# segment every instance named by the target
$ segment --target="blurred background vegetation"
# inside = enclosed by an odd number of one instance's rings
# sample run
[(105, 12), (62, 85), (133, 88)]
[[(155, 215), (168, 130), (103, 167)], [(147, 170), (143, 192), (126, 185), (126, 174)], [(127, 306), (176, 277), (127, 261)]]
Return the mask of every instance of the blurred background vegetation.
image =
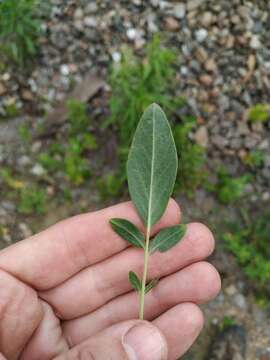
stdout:
[[(141, 1), (119, 1), (115, 6), (105, 1), (55, 1), (43, 2), (35, 0), (1, 0), (0, 5), (0, 238), (3, 247), (30, 235), (66, 216), (103, 207), (127, 199), (125, 167), (128, 149), (140, 116), (147, 105), (155, 101), (163, 107), (171, 123), (179, 155), (179, 170), (174, 195), (184, 209), (185, 220), (198, 220), (207, 223), (217, 236), (217, 249), (212, 259), (224, 277), (224, 290), (212, 307), (206, 308), (210, 320), (206, 331), (207, 341), (199, 341), (186, 359), (224, 359), (228, 357), (214, 357), (215, 334), (223, 332), (225, 341), (229, 329), (259, 334), (269, 329), (270, 261), (270, 191), (270, 148), (269, 139), (270, 119), (269, 90), (264, 89), (265, 75), (269, 80), (266, 50), (255, 43), (264, 28), (266, 20), (260, 20), (261, 30), (245, 35), (247, 30), (239, 25), (245, 15), (251, 23), (254, 10), (263, 18), (268, 5), (233, 2), (238, 19), (234, 18), (225, 2), (203, 1), (176, 2), (152, 1), (147, 4)], [(245, 340), (237, 351), (241, 359), (263, 359), (267, 342), (257, 343), (256, 336), (248, 346)], [(226, 39), (222, 42), (216, 33), (220, 21), (224, 21)], [(262, 314), (259, 323), (256, 317), (258, 312)], [(239, 71), (239, 60), (245, 63)], [(253, 309), (247, 318), (247, 309)]]

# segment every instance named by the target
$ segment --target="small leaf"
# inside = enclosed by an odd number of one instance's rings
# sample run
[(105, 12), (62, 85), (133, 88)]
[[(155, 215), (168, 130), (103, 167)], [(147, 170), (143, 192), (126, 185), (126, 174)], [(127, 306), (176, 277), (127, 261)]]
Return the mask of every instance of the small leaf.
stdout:
[(129, 190), (131, 198), (141, 218), (148, 229), (152, 227), (162, 216), (166, 208), (173, 189), (176, 177), (178, 162), (177, 154), (175, 145), (170, 126), (165, 114), (157, 104), (151, 104), (145, 111), (136, 130), (130, 150), (127, 165), (127, 174)]
[(129, 280), (132, 286), (136, 291), (140, 292), (141, 290), (141, 282), (139, 278), (138, 277), (135, 272), (131, 271), (129, 273)]
[(114, 218), (110, 220), (110, 223), (114, 231), (124, 239), (133, 245), (140, 248), (144, 248), (144, 237), (143, 235), (134, 224), (133, 224), (126, 219)]
[(152, 253), (156, 251), (164, 252), (168, 250), (174, 246), (184, 237), (186, 230), (186, 225), (184, 224), (180, 224), (182, 225), (178, 225), (162, 229), (150, 243), (150, 252)]
[(158, 279), (154, 279), (152, 280), (146, 285), (145, 290), (145, 294), (147, 293), (152, 289), (158, 284)]

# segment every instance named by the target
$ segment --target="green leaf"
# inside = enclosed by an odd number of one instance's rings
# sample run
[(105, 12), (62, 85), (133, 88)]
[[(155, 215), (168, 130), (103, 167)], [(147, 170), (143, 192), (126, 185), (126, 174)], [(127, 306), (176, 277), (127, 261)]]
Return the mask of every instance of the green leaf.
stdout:
[(135, 290), (139, 292), (140, 290), (141, 292), (141, 282), (139, 278), (138, 277), (135, 272), (131, 271), (129, 273), (129, 280), (132, 286)]
[(152, 280), (146, 285), (145, 290), (145, 294), (147, 293), (155, 287), (158, 283), (158, 279), (154, 279)]
[(162, 216), (166, 208), (175, 183), (178, 161), (176, 149), (170, 126), (165, 114), (157, 104), (151, 104), (145, 111), (136, 130), (129, 154), (127, 165), (127, 173), (129, 190), (131, 198), (138, 212), (148, 229), (152, 227)]
[(119, 235), (125, 240), (137, 247), (142, 248), (144, 248), (144, 237), (143, 235), (134, 224), (125, 219), (115, 218), (114, 218), (110, 220), (110, 223), (114, 231)]
[(168, 250), (174, 246), (184, 237), (186, 230), (186, 225), (182, 224), (162, 229), (150, 243), (150, 252), (152, 253), (156, 251), (164, 252)]

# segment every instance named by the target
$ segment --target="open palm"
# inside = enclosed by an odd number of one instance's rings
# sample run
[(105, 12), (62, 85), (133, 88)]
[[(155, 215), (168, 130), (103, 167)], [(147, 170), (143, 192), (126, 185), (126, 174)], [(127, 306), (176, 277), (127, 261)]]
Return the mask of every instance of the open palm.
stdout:
[[(131, 203), (127, 202), (103, 210), (77, 216), (61, 222), (38, 234), (1, 251), (0, 260), (0, 358), (11, 359), (43, 360), (52, 359), (132, 359), (131, 350), (125, 345), (124, 334), (137, 325), (137, 335), (135, 339), (138, 359), (176, 359), (188, 349), (199, 333), (203, 324), (203, 316), (197, 304), (208, 301), (218, 293), (220, 286), (220, 279), (215, 269), (208, 263), (203, 260), (213, 251), (214, 243), (212, 234), (204, 225), (196, 223), (189, 224), (184, 239), (176, 246), (164, 254), (156, 253), (150, 259), (149, 278), (161, 278), (160, 282), (146, 297), (145, 318), (152, 323), (138, 321), (138, 296), (131, 288), (127, 276), (130, 269), (141, 275), (143, 267), (143, 253), (141, 249), (132, 248), (112, 231), (108, 222), (112, 217), (124, 217), (143, 229), (142, 225)], [(154, 232), (163, 227), (180, 223), (180, 212), (176, 203), (171, 200), (163, 217), (154, 228)], [(166, 344), (162, 347), (147, 341), (147, 330), (150, 336), (160, 336), (160, 344)], [(142, 355), (147, 347), (147, 355)]]

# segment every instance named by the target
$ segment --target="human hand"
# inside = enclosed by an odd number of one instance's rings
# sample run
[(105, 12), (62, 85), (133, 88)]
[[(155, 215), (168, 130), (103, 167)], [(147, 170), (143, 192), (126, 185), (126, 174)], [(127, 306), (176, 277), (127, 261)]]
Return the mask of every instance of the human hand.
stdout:
[[(137, 320), (138, 312), (138, 295), (132, 290), (128, 280), (128, 271), (132, 270), (140, 274), (143, 268), (143, 250), (131, 247), (110, 228), (109, 219), (115, 217), (124, 217), (143, 229), (135, 210), (130, 201), (95, 212), (76, 216), (61, 222), (34, 236), (4, 249), (0, 253), (0, 359), (44, 360), (51, 359), (63, 360), (68, 359), (114, 360), (129, 359), (147, 360), (176, 359), (188, 349), (197, 337), (203, 325), (203, 315), (197, 304), (209, 301), (220, 291), (220, 279), (218, 273), (209, 263), (202, 261), (213, 252), (214, 242), (212, 234), (203, 224), (189, 223), (184, 240), (164, 254), (156, 253), (150, 257), (149, 278), (161, 278), (159, 284), (146, 296), (145, 317), (150, 322)], [(176, 203), (171, 199), (165, 213), (154, 229), (154, 233), (162, 227), (178, 224), (180, 220), (180, 212)]]

